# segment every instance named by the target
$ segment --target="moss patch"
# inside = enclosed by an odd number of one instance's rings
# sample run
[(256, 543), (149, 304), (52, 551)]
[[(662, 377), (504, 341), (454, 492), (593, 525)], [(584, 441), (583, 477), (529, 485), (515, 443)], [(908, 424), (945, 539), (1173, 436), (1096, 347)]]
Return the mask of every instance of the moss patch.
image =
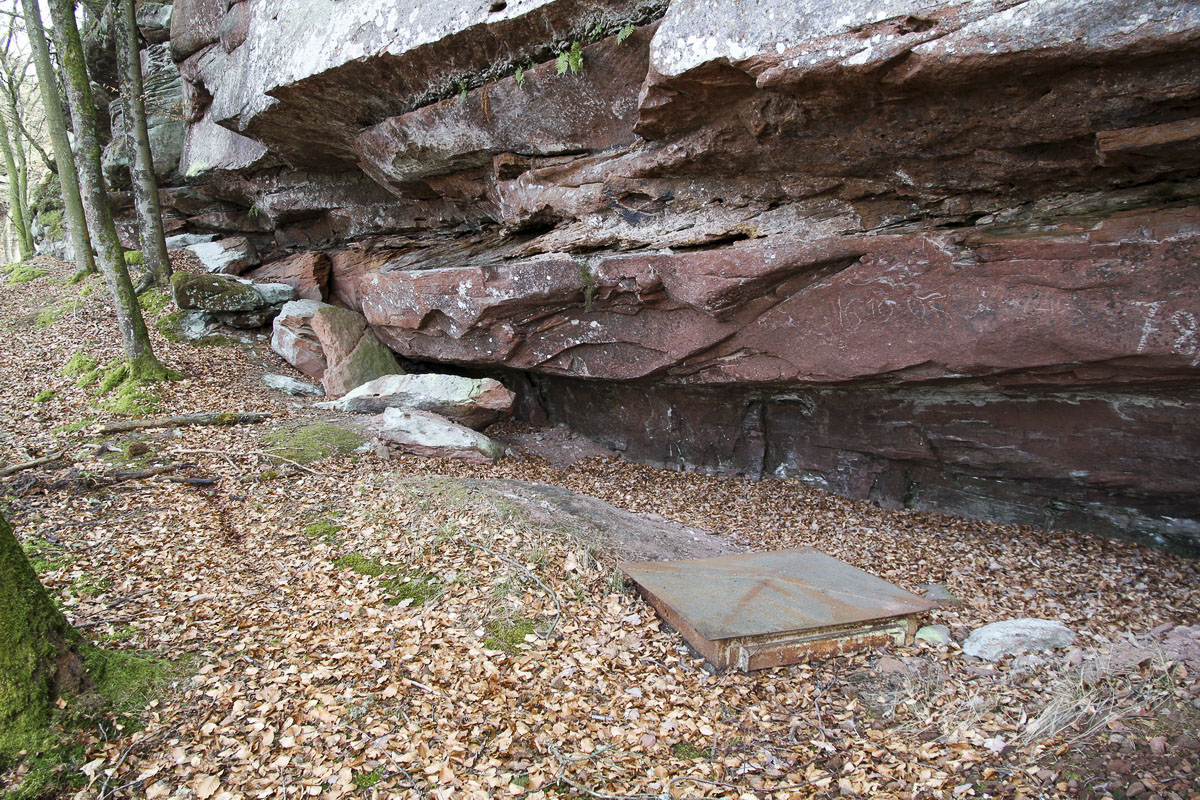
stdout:
[(280, 459), (305, 464), (328, 457), (348, 454), (363, 444), (366, 440), (357, 433), (337, 425), (323, 422), (316, 422), (296, 427), (282, 428), (264, 435), (264, 439), (269, 446), (266, 450)]
[(382, 579), (378, 583), (388, 596), (384, 601), (386, 605), (394, 606), (408, 601), (407, 605), (420, 605), (436, 598), (441, 592), (441, 585), (432, 574), (425, 573), (403, 574), (394, 567), (387, 566), (377, 559), (354, 552), (342, 555), (333, 561), (336, 566), (350, 569), (359, 574)]
[(389, 578), (381, 581), (381, 586), (390, 594), (389, 598), (385, 601), (387, 605), (398, 605), (407, 600), (411, 606), (421, 605), (437, 597), (441, 592), (441, 585), (432, 575), (424, 573), (418, 573), (409, 576)]
[[(129, 362), (123, 359), (115, 359), (100, 370), (80, 376), (77, 385), (86, 385), (82, 382), (87, 378), (89, 383), (99, 377), (99, 385), (96, 390), (96, 396), (105, 398), (102, 403), (103, 408), (113, 413), (134, 416), (144, 416), (156, 412), (161, 404), (161, 399), (149, 388), (159, 381), (149, 380), (137, 375)], [(164, 370), (164, 379), (177, 379), (179, 374)]]
[(9, 284), (20, 284), (29, 282), (47, 275), (48, 271), (23, 262), (10, 264), (4, 267), (0, 267), (0, 272), (5, 275)]
[(65, 232), (63, 209), (52, 209), (43, 212), (38, 216), (45, 230), (47, 240), (54, 241), (64, 238)]
[(327, 520), (317, 520), (305, 526), (304, 531), (310, 537), (324, 540), (328, 543), (332, 543), (336, 541), (338, 533), (346, 527)]
[(37, 539), (30, 539), (22, 543), (22, 548), (30, 564), (36, 573), (40, 575), (57, 570), (72, 563), (74, 559), (65, 548)]
[(676, 758), (685, 759), (691, 759), (706, 758), (710, 756), (707, 751), (697, 747), (689, 742), (679, 742), (672, 746), (672, 753)]
[(358, 553), (348, 553), (334, 560), (334, 565), (343, 568), (348, 568), (357, 573), (373, 577), (377, 577), (385, 573), (386, 569), (378, 559), (370, 558)]
[(33, 399), (33, 402), (38, 403), (43, 403), (52, 399), (56, 394), (55, 390), (51, 389), (44, 389), (36, 394)]
[(374, 770), (369, 772), (355, 772), (352, 777), (352, 782), (354, 786), (360, 789), (367, 789), (379, 783), (384, 777), (382, 773), (378, 770)]
[(171, 300), (169, 294), (164, 290), (159, 289), (146, 291), (137, 298), (143, 311), (148, 314), (157, 314), (161, 312), (171, 304)]
[(135, 266), (140, 267), (144, 265), (144, 256), (141, 250), (129, 250), (124, 252), (124, 259), (126, 266)]
[(35, 327), (45, 329), (51, 327), (60, 319), (73, 308), (73, 304), (69, 302), (45, 307), (39, 310), (34, 320)]

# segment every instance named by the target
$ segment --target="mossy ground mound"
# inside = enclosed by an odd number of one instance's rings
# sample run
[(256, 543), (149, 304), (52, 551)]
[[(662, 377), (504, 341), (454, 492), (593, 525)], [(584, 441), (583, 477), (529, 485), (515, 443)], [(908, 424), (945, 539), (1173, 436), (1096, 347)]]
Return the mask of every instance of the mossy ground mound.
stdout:
[(7, 283), (12, 284), (20, 284), (29, 282), (37, 279), (43, 277), (48, 274), (47, 270), (35, 266), (26, 262), (13, 263), (0, 268), (0, 272), (6, 276)]
[(314, 422), (307, 424), (280, 428), (265, 435), (264, 439), (268, 446), (266, 451), (280, 460), (306, 464), (328, 457), (346, 455), (361, 446), (366, 440), (360, 434), (338, 425), (324, 422)]

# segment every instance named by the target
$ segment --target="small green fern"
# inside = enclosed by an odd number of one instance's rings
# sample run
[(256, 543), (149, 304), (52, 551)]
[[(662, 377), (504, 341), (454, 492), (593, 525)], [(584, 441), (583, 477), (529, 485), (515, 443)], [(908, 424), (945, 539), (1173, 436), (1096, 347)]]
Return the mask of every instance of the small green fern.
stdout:
[(519, 87), (524, 87), (525, 83), (525, 67), (521, 66), (518, 66), (514, 74), (514, 80)]
[(570, 48), (559, 53), (555, 62), (557, 75), (565, 75), (568, 71), (572, 74), (578, 74), (582, 71), (584, 64), (583, 45), (578, 41), (574, 41)]
[(617, 33), (616, 38), (617, 44), (622, 44), (626, 40), (637, 30), (633, 24), (627, 24)]

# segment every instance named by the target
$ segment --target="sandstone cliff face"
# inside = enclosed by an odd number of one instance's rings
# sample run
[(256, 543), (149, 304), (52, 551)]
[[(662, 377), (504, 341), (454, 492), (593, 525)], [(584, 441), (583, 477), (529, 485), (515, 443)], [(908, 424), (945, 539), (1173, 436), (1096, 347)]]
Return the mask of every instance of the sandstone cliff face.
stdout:
[[(178, 0), (170, 26), (189, 122), (178, 171), (190, 181), (164, 192), (181, 225), (251, 238), (265, 262), (316, 249), (329, 257), (328, 300), (361, 311), (382, 341), (405, 358), (503, 372), (548, 414), (645, 461), (758, 476), (799, 476), (851, 496), (902, 505), (1132, 537), (1195, 552), (1200, 549), (1200, 437), (1195, 422), (1200, 401), (1200, 7), (1190, 2), (1051, 0), (673, 0), (665, 6), (628, 0), (533, 0), (382, 3), (376, 0)], [(581, 44), (582, 70), (559, 75), (553, 55)]]

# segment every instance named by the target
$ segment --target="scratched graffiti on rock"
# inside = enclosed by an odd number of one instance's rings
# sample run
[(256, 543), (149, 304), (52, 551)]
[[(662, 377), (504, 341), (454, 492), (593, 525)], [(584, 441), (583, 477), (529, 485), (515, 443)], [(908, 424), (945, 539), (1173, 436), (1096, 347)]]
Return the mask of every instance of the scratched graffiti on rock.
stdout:
[(1173, 353), (1190, 359), (1191, 367), (1200, 364), (1200, 330), (1195, 312), (1182, 309), (1172, 310), (1164, 309), (1165, 301), (1143, 302), (1132, 304), (1148, 310), (1142, 324), (1141, 335), (1137, 349), (1138, 354), (1154, 349), (1167, 349)]

